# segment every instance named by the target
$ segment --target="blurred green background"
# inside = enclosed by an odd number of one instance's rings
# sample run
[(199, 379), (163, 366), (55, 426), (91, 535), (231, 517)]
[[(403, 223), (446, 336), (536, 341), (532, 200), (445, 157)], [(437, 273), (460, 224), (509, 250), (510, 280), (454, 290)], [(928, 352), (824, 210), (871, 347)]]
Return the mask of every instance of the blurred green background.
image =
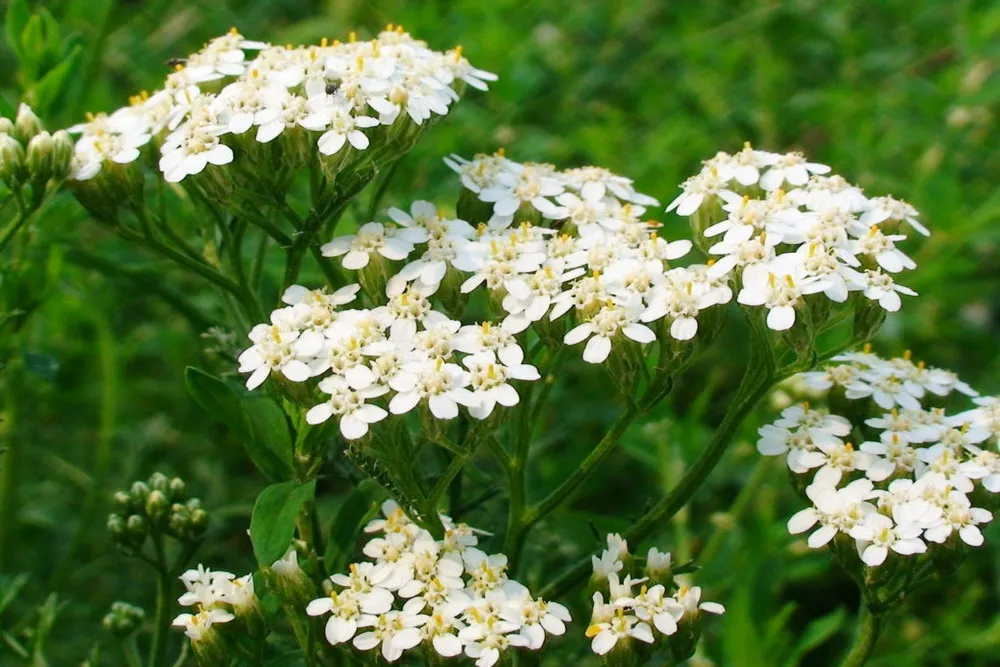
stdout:
[[(983, 392), (1000, 392), (998, 343), (1000, 208), (1000, 131), (1000, 3), (987, 1), (684, 0), (546, 1), (218, 0), (51, 0), (43, 3), (57, 19), (66, 50), (81, 46), (68, 88), (42, 111), (50, 129), (78, 122), (86, 111), (111, 111), (135, 91), (159, 88), (169, 58), (184, 55), (234, 25), (248, 38), (295, 44), (345, 36), (352, 28), (366, 37), (395, 22), (440, 50), (461, 43), (473, 64), (501, 75), (489, 94), (470, 93), (404, 162), (385, 203), (402, 205), (419, 198), (453, 202), (459, 187), (440, 157), (506, 148), (513, 159), (549, 161), (564, 167), (597, 164), (634, 178), (639, 190), (669, 203), (682, 179), (718, 150), (736, 151), (745, 140), (769, 150), (799, 149), (876, 194), (890, 193), (913, 202), (934, 234), (906, 246), (920, 266), (907, 283), (922, 293), (888, 321), (877, 347), (885, 354), (912, 348), (917, 358), (956, 370)], [(169, 305), (170, 288), (194, 294), (205, 288), (102, 233), (70, 199), (51, 208), (42, 228), (68, 250), (58, 286), (22, 339), (30, 371), (22, 388), (27, 406), (16, 435), (29, 447), (16, 506), (15, 549), (5, 554), (3, 573), (31, 572), (30, 582), (0, 619), (0, 626), (14, 633), (34, 623), (33, 609), (53, 591), (64, 604), (48, 648), (53, 665), (78, 664), (101, 634), (99, 620), (115, 598), (149, 605), (151, 588), (143, 572), (109, 549), (102, 529), (110, 492), (156, 470), (183, 475), (216, 519), (202, 561), (234, 572), (249, 569), (252, 560), (245, 531), (255, 495), (264, 484), (223, 429), (189, 399), (182, 381), (186, 364), (230, 373), (233, 363), (212, 352), (219, 340)], [(777, 461), (758, 461), (751, 425), (689, 509), (664, 528), (659, 544), (681, 560), (701, 555), (699, 583), (730, 610), (712, 629), (698, 659), (737, 667), (832, 664), (849, 639), (857, 594), (826, 553), (810, 553), (784, 530), (785, 519), (799, 508)], [(620, 453), (574, 506), (535, 530), (526, 576), (536, 584), (595, 544), (588, 523), (603, 531), (625, 527), (660, 487), (678, 478), (706, 440), (742, 370), (742, 339), (731, 331), (653, 420), (629, 431)], [(986, 541), (954, 579), (908, 603), (883, 638), (874, 665), (995, 665), (1000, 645), (999, 529), (989, 528)], [(561, 412), (537, 447), (534, 485), (550, 489), (591, 448), (617, 407), (606, 403), (603, 377), (590, 368), (556, 390)], [(28, 86), (9, 47), (0, 51), (0, 103), (8, 114)], [(489, 503), (469, 520), (486, 529), (499, 528), (502, 503)], [(668, 237), (687, 235), (683, 221), (666, 215)], [(121, 269), (151, 271), (157, 278), (135, 281)], [(489, 488), (489, 467), (482, 468), (480, 481)], [(0, 665), (14, 659), (0, 650)]]

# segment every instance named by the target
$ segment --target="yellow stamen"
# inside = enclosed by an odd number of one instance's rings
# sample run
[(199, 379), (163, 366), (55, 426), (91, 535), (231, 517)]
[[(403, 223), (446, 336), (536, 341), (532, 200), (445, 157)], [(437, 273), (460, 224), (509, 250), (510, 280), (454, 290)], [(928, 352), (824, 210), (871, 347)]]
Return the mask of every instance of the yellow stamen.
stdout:
[(353, 43), (357, 41), (357, 35), (355, 31), (350, 31), (348, 35), (348, 42)]

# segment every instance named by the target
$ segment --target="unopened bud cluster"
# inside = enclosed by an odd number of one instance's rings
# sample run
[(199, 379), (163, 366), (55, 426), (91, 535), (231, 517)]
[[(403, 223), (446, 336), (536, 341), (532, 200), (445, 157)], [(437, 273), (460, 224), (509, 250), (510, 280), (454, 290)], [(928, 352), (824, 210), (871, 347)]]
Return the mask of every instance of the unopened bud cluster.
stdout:
[(201, 538), (207, 527), (208, 515), (201, 507), (200, 499), (188, 497), (185, 483), (178, 477), (170, 478), (156, 471), (147, 481), (137, 481), (126, 491), (119, 491), (114, 494), (115, 511), (108, 516), (107, 528), (118, 546), (127, 552), (138, 552), (151, 534), (170, 536), (182, 542), (192, 542)]
[(45, 130), (38, 116), (26, 104), (21, 104), (14, 121), (0, 116), (0, 179), (12, 190), (28, 185), (42, 192), (50, 181), (60, 182), (66, 179), (69, 174), (73, 151), (73, 141), (64, 129), (52, 134)]
[(120, 639), (125, 639), (137, 632), (146, 617), (143, 609), (122, 601), (115, 601), (103, 620), (103, 626), (115, 636)]

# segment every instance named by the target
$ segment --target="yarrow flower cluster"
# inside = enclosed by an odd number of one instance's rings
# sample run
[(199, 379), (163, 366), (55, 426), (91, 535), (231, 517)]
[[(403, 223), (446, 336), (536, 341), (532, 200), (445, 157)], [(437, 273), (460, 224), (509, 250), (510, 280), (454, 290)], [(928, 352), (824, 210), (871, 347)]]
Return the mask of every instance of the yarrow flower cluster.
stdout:
[(701, 602), (701, 588), (675, 584), (671, 554), (662, 552), (654, 547), (649, 550), (640, 578), (633, 577), (635, 564), (626, 541), (616, 534), (608, 534), (607, 547), (600, 556), (593, 556), (593, 582), (600, 589), (594, 593), (591, 623), (586, 632), (593, 652), (603, 656), (616, 649), (623, 652), (631, 651), (635, 640), (649, 646), (666, 637), (677, 660), (685, 660), (693, 649), (700, 631), (698, 620), (701, 612), (719, 615), (725, 612), (723, 605), (713, 602)]
[(366, 151), (379, 127), (402, 132), (409, 123), (419, 126), (436, 116), (445, 115), (466, 84), (482, 90), (497, 76), (475, 68), (461, 55), (461, 46), (447, 52), (436, 52), (398, 27), (390, 25), (372, 41), (358, 41), (352, 32), (348, 41), (293, 48), (248, 40), (234, 29), (176, 65), (160, 91), (136, 95), (127, 106), (69, 129), (81, 135), (75, 149), (72, 178), (89, 181), (110, 165), (125, 165), (138, 160), (145, 145), (153, 144), (160, 153), (159, 166), (166, 181), (175, 182), (203, 171), (207, 166), (233, 163), (237, 152), (282, 138), (287, 149), (306, 147), (328, 157), (346, 150)]
[(539, 650), (549, 635), (562, 635), (571, 617), (565, 606), (533, 597), (525, 586), (506, 577), (507, 558), (503, 555), (489, 555), (477, 548), (477, 531), (442, 516), (446, 535), (440, 541), (414, 523), (394, 501), (386, 501), (382, 507), (383, 517), (368, 523), (364, 532), (378, 535), (366, 543), (362, 551), (369, 560), (352, 564), (349, 573), (332, 575), (330, 593), (309, 603), (306, 612), (312, 616), (329, 616), (325, 629), (326, 640), (333, 645), (349, 642), (362, 651), (378, 649), (385, 661), (397, 661), (404, 653), (421, 645), (445, 658), (466, 654), (479, 667), (492, 667), (510, 647)]
[(681, 193), (666, 209), (690, 217), (697, 232), (704, 238), (708, 253), (717, 259), (707, 272), (712, 279), (740, 277), (739, 304), (767, 308), (767, 326), (780, 332), (791, 328), (811, 295), (821, 294), (834, 303), (843, 303), (856, 291), (888, 312), (898, 311), (901, 306), (900, 295), (916, 296), (914, 291), (896, 282), (896, 275), (917, 265), (896, 246), (907, 237), (899, 232), (904, 223), (926, 236), (930, 233), (917, 219), (918, 213), (911, 205), (891, 197), (866, 197), (860, 188), (831, 173), (829, 166), (809, 162), (799, 153), (779, 154), (747, 147), (733, 155), (721, 152), (705, 162), (701, 171), (684, 182)]
[[(790, 472), (809, 481), (804, 493), (814, 505), (792, 516), (787, 526), (793, 535), (811, 531), (808, 546), (819, 549), (841, 535), (853, 540), (862, 561), (871, 568), (884, 564), (891, 555), (912, 556), (940, 549), (982, 545), (984, 540), (980, 526), (993, 520), (992, 512), (973, 503), (1000, 491), (1000, 457), (996, 452), (1000, 410), (997, 398), (981, 398), (953, 373), (912, 362), (911, 356), (885, 360), (868, 350), (836, 356), (834, 365), (802, 375), (805, 386), (837, 394), (861, 419), (853, 424), (846, 418), (804, 403), (785, 408), (778, 420), (761, 428), (757, 448), (764, 455), (785, 456)], [(956, 392), (973, 397), (978, 407), (954, 414), (929, 404), (934, 399), (942, 399)]]
[[(354, 299), (360, 287), (352, 284), (333, 293), (293, 286), (283, 294), (288, 305), (273, 312), (270, 323), (257, 325), (249, 335), (254, 344), (239, 357), (240, 371), (251, 373), (246, 386), (256, 388), (274, 371), (293, 383), (323, 375), (317, 389), (330, 397), (307, 412), (306, 420), (316, 425), (336, 416), (344, 438), (356, 439), (368, 434), (369, 425), (423, 406), (437, 419), (449, 420), (458, 416), (460, 404), (476, 419), (486, 419), (498, 405), (511, 407), (520, 401), (512, 382), (539, 380), (537, 368), (523, 362), (524, 353), (511, 334), (487, 322), (465, 326), (432, 307), (427, 295), (412, 287), (390, 296), (386, 305), (370, 309), (338, 309)], [(386, 409), (369, 401), (385, 397)]]

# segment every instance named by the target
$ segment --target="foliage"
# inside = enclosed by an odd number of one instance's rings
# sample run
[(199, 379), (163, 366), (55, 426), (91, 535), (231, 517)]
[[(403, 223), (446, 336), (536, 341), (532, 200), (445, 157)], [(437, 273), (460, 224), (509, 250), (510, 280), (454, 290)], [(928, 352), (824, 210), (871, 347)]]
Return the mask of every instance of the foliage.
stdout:
[[(469, 96), (400, 163), (381, 203), (406, 207), (413, 198), (454, 200), (454, 183), (440, 156), (506, 148), (513, 156), (570, 166), (597, 164), (635, 179), (637, 189), (669, 202), (678, 183), (720, 147), (753, 146), (779, 151), (799, 149), (849, 175), (873, 193), (894, 192), (909, 198), (935, 232), (913, 255), (920, 267), (909, 284), (922, 295), (887, 320), (876, 342), (881, 351), (914, 350), (930, 363), (954, 369), (981, 390), (997, 392), (996, 257), (1000, 239), (996, 115), (1000, 89), (1000, 9), (990, 3), (822, 2), (811, 0), (682, 3), (356, 2), (265, 0), (252, 3), (64, 0), (33, 7), (27, 0), (12, 0), (4, 25), (0, 110), (12, 118), (20, 101), (30, 101), (49, 129), (76, 124), (85, 111), (114, 110), (134, 91), (160, 86), (168, 59), (189, 53), (233, 24), (245, 35), (278, 43), (309, 43), (357, 29), (365, 39), (390, 22), (399, 23), (440, 50), (461, 42), (477, 64), (501, 76), (488, 95)], [(0, 543), (0, 654), (73, 665), (101, 644), (108, 664), (118, 664), (111, 633), (94, 634), (115, 599), (144, 607), (148, 629), (155, 604), (141, 564), (108, 551), (103, 517), (113, 509), (109, 493), (157, 470), (179, 475), (213, 514), (199, 559), (244, 572), (284, 551), (289, 509), (266, 543), (246, 542), (261, 488), (288, 477), (290, 430), (277, 400), (244, 393), (232, 371), (244, 332), (213, 328), (227, 317), (205, 283), (92, 223), (83, 207), (65, 197), (48, 199), (16, 277), (4, 275), (3, 291), (29, 302), (4, 312), (31, 311), (17, 337), (4, 333), (5, 443), (18, 442), (16, 496), (0, 507), (9, 528)], [(757, 456), (750, 444), (766, 415), (753, 416), (693, 502), (657, 528), (656, 544), (669, 546), (677, 562), (698, 561), (699, 579), (729, 611), (709, 628), (696, 658), (727, 665), (834, 664), (849, 644), (858, 599), (848, 577), (787, 533), (783, 523), (800, 505), (774, 461)], [(571, 502), (537, 526), (523, 559), (522, 580), (534, 590), (549, 584), (548, 577), (601, 546), (598, 534), (627, 530), (649, 501), (675, 486), (710, 441), (747, 362), (747, 331), (729, 329), (653, 413), (623, 433), (619, 449)], [(995, 527), (948, 583), (919, 594), (893, 616), (871, 664), (991, 665), (1000, 638), (992, 612), (998, 600)], [(553, 490), (586, 456), (618, 412), (601, 372), (579, 372), (553, 387), (550, 402), (562, 411), (538, 432), (528, 486)], [(316, 514), (335, 537), (326, 549), (346, 566), (359, 529), (381, 497), (346, 461), (334, 461), (338, 474), (316, 480)], [(501, 472), (485, 457), (467, 472), (461, 518), (481, 527), (502, 528), (505, 505)], [(262, 290), (276, 302), (283, 268), (272, 256)], [(293, 488), (269, 487), (272, 502), (286, 506), (306, 503)], [(348, 208), (347, 225), (366, 221), (371, 189)], [(175, 195), (167, 213), (177, 219), (193, 216), (193, 202)], [(664, 214), (666, 237), (681, 237), (685, 221)], [(582, 595), (570, 605), (577, 620), (590, 614)], [(307, 265), (301, 282), (319, 285), (322, 274)], [(5, 451), (0, 462), (9, 469), (14, 452)]]

